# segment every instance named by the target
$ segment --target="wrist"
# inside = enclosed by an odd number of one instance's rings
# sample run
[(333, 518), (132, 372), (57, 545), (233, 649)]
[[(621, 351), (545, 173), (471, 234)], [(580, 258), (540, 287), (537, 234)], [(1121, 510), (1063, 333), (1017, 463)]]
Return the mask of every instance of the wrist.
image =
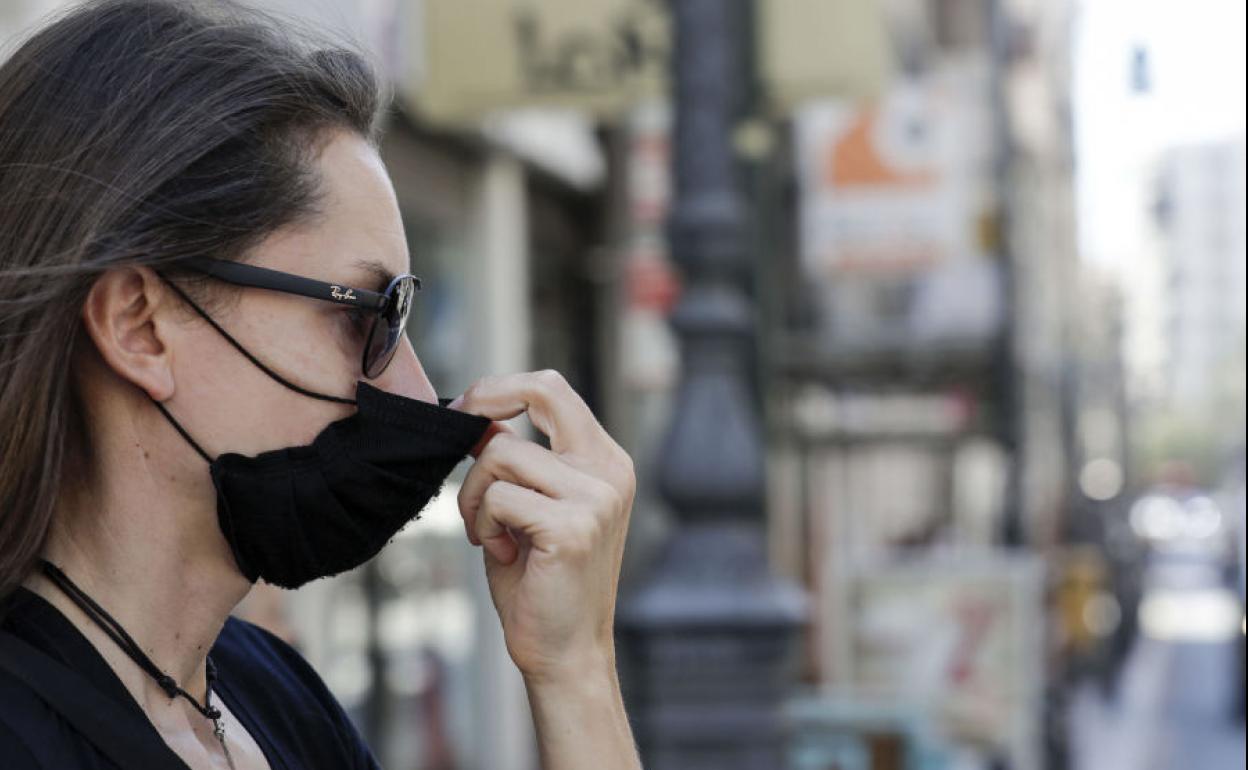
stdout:
[(614, 647), (600, 647), (587, 649), (561, 656), (559, 660), (531, 671), (522, 671), (523, 680), (530, 692), (540, 693), (549, 691), (590, 693), (601, 690), (604, 683), (612, 689), (619, 688)]
[(551, 770), (580, 770), (586, 766), (587, 758), (594, 758), (594, 766), (607, 770), (642, 770), (619, 686), (613, 650), (601, 649), (572, 658), (565, 657), (559, 665), (523, 674), (537, 736), (541, 767)]

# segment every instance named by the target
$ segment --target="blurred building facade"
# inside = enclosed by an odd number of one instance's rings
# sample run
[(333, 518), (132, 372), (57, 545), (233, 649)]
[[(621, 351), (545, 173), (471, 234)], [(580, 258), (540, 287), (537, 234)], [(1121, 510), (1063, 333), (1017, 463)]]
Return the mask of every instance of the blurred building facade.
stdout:
[(1166, 303), (1169, 312), (1166, 321), (1167, 399), (1173, 403), (1209, 402), (1218, 398), (1229, 368), (1242, 363), (1245, 296), (1242, 257), (1244, 253), (1245, 165), (1243, 137), (1238, 140), (1175, 148), (1163, 154), (1159, 174), (1155, 215), (1159, 224), (1166, 265)]

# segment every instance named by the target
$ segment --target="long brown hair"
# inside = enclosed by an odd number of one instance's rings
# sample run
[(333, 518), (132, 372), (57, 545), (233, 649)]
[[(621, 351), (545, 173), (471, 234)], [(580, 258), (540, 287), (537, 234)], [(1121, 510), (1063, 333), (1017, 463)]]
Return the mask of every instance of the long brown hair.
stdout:
[(26, 39), (0, 67), (0, 599), (25, 579), (46, 539), (59, 495), (81, 472), (91, 453), (71, 371), (77, 345), (91, 344), (80, 328), (80, 309), (95, 278), (110, 267), (131, 264), (175, 266), (185, 256), (241, 257), (275, 230), (314, 217), (322, 199), (312, 162), (332, 128), (353, 130), (376, 147), (382, 113), (389, 101), (367, 59), (350, 45), (320, 47), (324, 39), (300, 28), (297, 37), (288, 22), (226, 0), (99, 0), (76, 5)]

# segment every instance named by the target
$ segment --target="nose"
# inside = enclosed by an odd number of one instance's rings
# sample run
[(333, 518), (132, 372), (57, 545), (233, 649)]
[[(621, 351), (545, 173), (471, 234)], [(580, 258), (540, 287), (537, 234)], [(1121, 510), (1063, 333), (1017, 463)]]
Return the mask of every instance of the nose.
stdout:
[(394, 357), (384, 371), (372, 383), (378, 388), (404, 397), (418, 399), (431, 403), (437, 403), (437, 395), (420, 362), (408, 337), (404, 334)]

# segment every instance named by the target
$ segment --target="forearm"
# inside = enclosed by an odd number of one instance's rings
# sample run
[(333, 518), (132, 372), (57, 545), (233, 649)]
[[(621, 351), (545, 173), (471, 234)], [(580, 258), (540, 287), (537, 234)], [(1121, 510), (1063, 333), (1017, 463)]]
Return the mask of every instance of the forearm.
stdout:
[(613, 658), (559, 675), (538, 680), (526, 678), (526, 688), (535, 726), (542, 770), (581, 770), (590, 766), (604, 770), (638, 770), (642, 768), (623, 703)]

